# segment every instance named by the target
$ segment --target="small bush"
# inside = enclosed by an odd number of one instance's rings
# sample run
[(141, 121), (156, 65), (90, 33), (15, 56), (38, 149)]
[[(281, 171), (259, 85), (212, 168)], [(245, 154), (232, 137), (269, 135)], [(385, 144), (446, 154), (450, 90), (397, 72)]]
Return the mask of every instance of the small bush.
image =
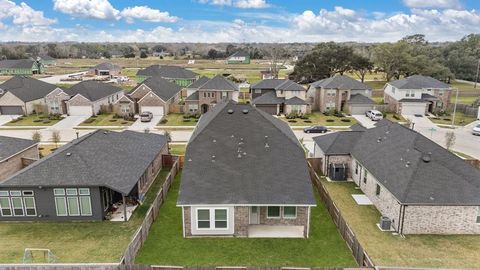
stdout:
[(117, 119), (110, 119), (109, 122), (113, 122), (111, 123), (116, 122), (117, 122)]
[(38, 150), (41, 151), (45, 149), (43, 147), (39, 147)]
[(41, 122), (44, 120), (40, 119), (36, 119), (32, 121), (35, 123)]
[(188, 119), (183, 119), (183, 122), (190, 122), (192, 120)]
[(43, 120), (44, 125), (45, 124), (48, 124), (52, 122), (49, 120)]
[(128, 122), (124, 121), (122, 121), (121, 124), (124, 125), (128, 124)]
[(84, 123), (89, 124), (94, 122), (96, 120), (92, 118), (94, 117), (90, 118), (84, 121)]
[(351, 122), (351, 119), (341, 119), (342, 122)]
[(288, 120), (288, 122), (293, 123), (297, 123), (297, 121), (295, 120)]
[(160, 123), (161, 124), (166, 124), (168, 121), (169, 120), (165, 118), (161, 120)]
[(447, 121), (451, 121), (451, 119), (449, 118), (444, 118), (441, 120)]
[(332, 123), (330, 122), (335, 122), (335, 120), (333, 119), (327, 119), (326, 122)]
[(302, 122), (307, 123), (312, 123), (312, 121), (310, 120), (305, 120)]
[(400, 117), (396, 114), (394, 114), (393, 117), (394, 119), (399, 120), (400, 120)]

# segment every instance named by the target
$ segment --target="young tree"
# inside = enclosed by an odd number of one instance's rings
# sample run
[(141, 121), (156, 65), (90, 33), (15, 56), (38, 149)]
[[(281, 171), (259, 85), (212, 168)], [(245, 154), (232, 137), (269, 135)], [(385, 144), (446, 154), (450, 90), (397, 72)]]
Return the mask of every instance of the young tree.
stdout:
[(447, 150), (450, 150), (453, 146), (455, 144), (456, 138), (455, 133), (452, 131), (445, 133), (446, 146)]
[(51, 140), (54, 144), (55, 143), (56, 148), (58, 148), (58, 144), (61, 140), (61, 136), (59, 131), (58, 130), (54, 130), (53, 132), (52, 130)]
[(140, 58), (147, 58), (148, 56), (146, 52), (145, 51), (141, 51), (140, 56)]
[(35, 130), (34, 132), (33, 130), (32, 136), (32, 140), (38, 143), (41, 141), (42, 137), (41, 133), (37, 130)]

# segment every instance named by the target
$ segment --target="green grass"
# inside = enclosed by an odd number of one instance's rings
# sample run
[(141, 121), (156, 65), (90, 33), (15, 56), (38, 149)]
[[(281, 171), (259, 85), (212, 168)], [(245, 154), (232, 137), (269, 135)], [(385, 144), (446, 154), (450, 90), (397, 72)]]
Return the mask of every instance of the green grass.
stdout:
[[(468, 124), (476, 120), (476, 118), (471, 116), (468, 116), (461, 112), (456, 112), (454, 125), (461, 126), (467, 125)], [(428, 118), (433, 122), (437, 124), (450, 125), (452, 124), (453, 113), (452, 113), (448, 116), (432, 117)]]
[(170, 152), (173, 155), (184, 155), (186, 150), (186, 144), (169, 144)]
[(193, 118), (189, 118), (188, 121), (184, 121), (185, 119), (183, 118), (184, 114), (178, 113), (171, 113), (167, 115), (157, 124), (160, 126), (195, 126), (198, 122)]
[[(334, 116), (326, 116), (323, 114), (319, 112), (313, 112), (307, 116), (309, 116), (309, 120), (304, 119), (296, 118), (298, 119), (293, 119), (293, 121), (297, 121), (295, 122), (291, 122), (292, 120), (290, 119), (287, 120), (284, 116), (279, 118), (283, 120), (288, 122), (287, 123), (291, 126), (310, 126), (314, 125), (333, 126), (350, 126), (357, 123), (357, 121), (352, 117), (342, 117), (342, 118)], [(351, 122), (343, 122), (348, 119)], [(332, 122), (328, 122), (327, 120), (333, 120)], [(310, 122), (307, 121), (312, 121)]]
[(128, 222), (111, 222), (107, 221), (99, 222), (0, 222), (0, 229), (1, 240), (0, 251), (0, 263), (22, 263), (23, 252), (25, 248), (46, 248), (51, 250), (57, 258), (57, 262), (66, 263), (87, 263), (98, 262), (96, 263), (118, 262), (131, 239), (143, 220), (145, 214), (168, 174), (169, 168), (164, 168), (156, 179), (147, 193), (145, 201), (142, 205), (137, 208)]
[[(478, 99), (480, 98), (480, 95), (475, 97), (459, 96), (458, 99), (458, 104), (465, 104), (470, 105)], [(452, 104), (455, 103), (456, 97), (457, 96), (453, 95), (452, 94), (451, 101)], [(480, 94), (480, 91), (479, 92)]]
[[(459, 90), (459, 92), (467, 90), (471, 90), (472, 91), (476, 90), (480, 92), (480, 87), (477, 83), (477, 89), (475, 89), (473, 84), (464, 83), (453, 80), (450, 84), (452, 87), (453, 88), (458, 88)], [(454, 95), (453, 93), (452, 96)]]
[(394, 113), (386, 113), (385, 112), (384, 117), (387, 119), (393, 122), (406, 122), (406, 120), (402, 115)]
[(384, 87), (387, 82), (383, 80), (379, 80), (381, 81), (365, 81), (364, 83), (370, 87), (375, 90), (383, 90)]
[(383, 96), (379, 97), (371, 97), (372, 100), (377, 104), (384, 104), (384, 100)]
[(51, 126), (59, 122), (62, 119), (56, 120), (50, 120), (47, 115), (43, 115), (41, 114), (37, 116), (36, 114), (31, 114), (33, 115), (23, 116), (4, 125), (7, 126)]
[(350, 194), (358, 194), (362, 191), (355, 189), (355, 183), (337, 183), (322, 181), (322, 183), (326, 188), (340, 210), (342, 215), (350, 226), (360, 242), (376, 265), (381, 266), (410, 267), (453, 268), (458, 269), (465, 268), (472, 269), (477, 268), (480, 264), (480, 235), (409, 235), (404, 238), (380, 231), (375, 224), (379, 222), (380, 214), (374, 206), (363, 206), (357, 205)]
[(178, 174), (165, 203), (160, 210), (159, 217), (152, 227), (148, 238), (135, 260), (136, 264), (184, 265), (195, 266), (217, 266), (221, 265), (238, 266), (292, 266), (355, 267), (356, 263), (353, 258), (350, 251), (338, 233), (324, 206), (316, 195), (318, 206), (312, 209), (310, 239), (260, 239), (238, 238), (182, 238), (182, 217), (181, 208), (175, 206), (179, 187), (180, 174)]
[(114, 114), (99, 114), (101, 115), (93, 116), (91, 117), (79, 125), (82, 126), (129, 126), (133, 124), (135, 122), (131, 121), (125, 120), (121, 118), (114, 118)]

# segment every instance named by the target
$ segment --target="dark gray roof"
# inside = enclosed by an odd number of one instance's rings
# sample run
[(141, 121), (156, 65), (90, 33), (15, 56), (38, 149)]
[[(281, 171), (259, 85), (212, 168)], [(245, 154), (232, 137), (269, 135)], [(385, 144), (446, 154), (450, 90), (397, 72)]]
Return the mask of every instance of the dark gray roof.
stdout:
[(390, 82), (388, 84), (392, 85), (399, 89), (415, 89), (434, 88), (438, 88), (447, 89), (451, 88), (451, 86), (438, 80), (431, 77), (419, 75), (414, 75), (409, 77), (402, 79)]
[(427, 103), (428, 101), (429, 100), (419, 99), (407, 98), (403, 98), (398, 101), (398, 102), (402, 102), (407, 103), (411, 102), (416, 103)]
[(20, 99), (25, 102), (41, 99), (54, 90), (59, 87), (55, 85), (44, 82), (30, 77), (22, 76), (14, 76), (0, 85), (0, 89), (10, 92)]
[(201, 90), (214, 90), (233, 91), (239, 91), (239, 87), (233, 82), (220, 75), (217, 75), (211, 79), (198, 88)]
[(336, 75), (336, 76), (317, 81), (311, 84), (311, 87), (317, 88), (332, 89), (345, 89), (362, 90), (371, 89), (369, 86), (359, 81), (347, 76), (343, 75)]
[(56, 59), (48, 55), (40, 55), (39, 58), (43, 60), (52, 61), (56, 60)]
[(118, 65), (112, 63), (106, 62), (99, 64), (93, 67), (93, 69), (100, 70), (121, 70), (122, 68)]
[(126, 195), (136, 186), (139, 179), (162, 149), (167, 143), (165, 136), (151, 133), (141, 133), (132, 131), (114, 132), (109, 132), (102, 130), (97, 130), (60, 148), (55, 152), (20, 171), (3, 182), (0, 186), (104, 186)]
[(314, 141), (320, 148), (325, 155), (349, 155), (353, 149), (353, 148), (362, 135), (364, 130), (360, 130), (358, 131), (353, 131), (337, 132), (315, 137), (313, 139)]
[(307, 105), (307, 103), (303, 100), (298, 97), (296, 97), (296, 96), (286, 100), (285, 103), (287, 105)]
[(275, 91), (268, 91), (260, 96), (254, 99), (253, 98), (252, 104), (262, 105), (266, 105), (281, 104), (285, 102), (285, 98), (283, 97), (277, 97)]
[(199, 75), (191, 71), (178, 66), (162, 65), (153, 65), (138, 71), (136, 75), (145, 76), (149, 76), (151, 77), (156, 76), (168, 79), (194, 79)]
[(95, 81), (83, 81), (65, 90), (69, 95), (73, 97), (77, 94), (80, 94), (91, 101), (96, 101), (106, 97), (115, 93), (123, 91), (121, 88), (112, 85), (108, 83), (101, 82)]
[(144, 84), (150, 88), (155, 94), (159, 96), (162, 100), (167, 101), (173, 97), (183, 89), (178, 85), (160, 77), (150, 77), (137, 86), (138, 87), (143, 84)]
[(191, 95), (186, 98), (186, 100), (193, 101), (198, 101), (199, 99), (199, 95), (198, 91), (195, 91), (195, 92), (191, 94)]
[(197, 80), (191, 84), (187, 87), (185, 88), (193, 89), (197, 89), (210, 80), (208, 77), (204, 76), (201, 77)]
[(422, 93), (421, 98), (422, 100), (431, 101), (435, 101), (439, 100), (438, 98), (430, 94), (426, 93)]
[(241, 50), (239, 51), (238, 51), (229, 56), (229, 58), (232, 57), (250, 57), (250, 54), (248, 52)]
[(302, 86), (294, 81), (282, 79), (266, 79), (256, 83), (251, 86), (251, 89), (270, 89), (275, 90), (294, 91), (306, 91), (306, 89)]
[[(220, 204), (234, 205), (249, 204), (257, 205), (261, 204), (312, 205), (316, 204), (312, 188), (304, 151), (290, 128), (286, 123), (250, 105), (244, 104), (237, 104), (231, 101), (218, 104), (210, 111), (202, 116), (187, 146), (185, 161), (177, 205), (197, 205)], [(247, 115), (241, 112), (248, 109)], [(228, 114), (228, 110), (233, 110), (232, 114)]]
[(353, 94), (350, 96), (350, 100), (347, 102), (350, 104), (375, 104), (375, 102), (371, 99), (370, 98), (365, 96), (361, 94)]
[(10, 157), (31, 147), (37, 144), (38, 143), (32, 140), (31, 140), (15, 138), (12, 137), (0, 136), (0, 161), (1, 161)]
[(4, 69), (7, 68), (27, 69), (32, 69), (33, 65), (34, 65), (35, 61), (30, 59), (21, 59), (17, 60), (1, 60), (0, 63), (0, 68)]

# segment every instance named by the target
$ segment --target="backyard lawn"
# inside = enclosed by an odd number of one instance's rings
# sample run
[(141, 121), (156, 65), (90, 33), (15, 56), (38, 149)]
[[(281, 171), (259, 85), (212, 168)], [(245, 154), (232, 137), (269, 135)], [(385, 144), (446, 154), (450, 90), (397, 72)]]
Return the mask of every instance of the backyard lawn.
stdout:
[(323, 180), (322, 183), (326, 188), (347, 222), (370, 257), (377, 266), (413, 267), (450, 268), (454, 268), (458, 269), (465, 268), (472, 269), (477, 268), (480, 264), (480, 235), (471, 236), (465, 235), (423, 235), (407, 236), (403, 238), (399, 236), (395, 236), (390, 233), (380, 231), (375, 224), (379, 222), (380, 214), (374, 206), (361, 206), (357, 205), (350, 194), (360, 194), (360, 190), (355, 189), (355, 184), (351, 182), (345, 183), (334, 183)]
[(49, 116), (40, 114), (38, 115), (34, 114), (26, 116), (22, 116), (4, 125), (7, 126), (51, 126), (57, 123), (64, 118), (50, 118), (49, 120)]
[(0, 254), (0, 263), (22, 263), (23, 252), (25, 248), (46, 248), (51, 250), (57, 258), (57, 262), (66, 263), (114, 263), (119, 261), (124, 251), (131, 239), (143, 220), (143, 218), (157, 193), (163, 183), (170, 168), (164, 168), (154, 182), (146, 196), (145, 202), (135, 210), (134, 214), (128, 222), (111, 222), (107, 221), (99, 222), (4, 222), (0, 223), (0, 233), (1, 237)]
[(405, 122), (407, 121), (402, 115), (394, 113), (386, 113), (385, 112), (384, 117), (387, 119), (393, 122)]
[[(458, 99), (458, 104), (465, 104), (470, 105), (478, 99), (480, 98), (480, 95), (478, 96), (459, 96)], [(451, 103), (454, 104), (456, 99), (456, 96), (454, 95), (452, 95), (451, 99)], [(479, 92), (480, 93), (480, 89)]]
[(98, 114), (100, 115), (93, 116), (81, 123), (80, 126), (128, 126), (133, 125), (134, 121), (125, 120), (122, 118), (114, 118), (114, 114)]
[[(461, 112), (456, 112), (454, 125), (461, 126), (467, 125), (468, 124), (476, 120), (476, 118), (472, 116), (468, 116)], [(452, 124), (453, 112), (450, 116), (430, 117), (429, 119), (433, 122), (437, 124), (450, 125)]]
[(196, 125), (198, 121), (197, 120), (199, 119), (192, 118), (184, 119), (184, 114), (180, 113), (170, 113), (162, 118), (158, 125), (161, 126), (192, 126), (192, 127)]
[(159, 217), (152, 227), (148, 238), (138, 255), (134, 263), (138, 264), (181, 265), (196, 266), (217, 266), (221, 265), (238, 266), (292, 266), (349, 267), (357, 267), (350, 251), (338, 233), (335, 226), (322, 203), (317, 195), (318, 206), (313, 208), (311, 212), (311, 230), (309, 239), (273, 239), (225, 238), (193, 238), (183, 239), (182, 234), (182, 221), (181, 208), (176, 206), (180, 175), (178, 174), (165, 203), (160, 210)]
[(173, 155), (185, 155), (186, 148), (186, 144), (171, 144), (171, 143), (169, 144), (170, 152)]
[(350, 126), (358, 122), (352, 117), (345, 117), (327, 116), (322, 113), (318, 112), (314, 112), (308, 115), (308, 119), (302, 119), (298, 118), (294, 119), (287, 119), (284, 117), (280, 117), (281, 120), (287, 121), (290, 126), (310, 126), (314, 125), (333, 126)]
[[(38, 146), (39, 151), (41, 155), (42, 156), (44, 157), (50, 154), (56, 150), (57, 149), (57, 145), (53, 144), (42, 144)], [(58, 148), (62, 146), (59, 143)]]

